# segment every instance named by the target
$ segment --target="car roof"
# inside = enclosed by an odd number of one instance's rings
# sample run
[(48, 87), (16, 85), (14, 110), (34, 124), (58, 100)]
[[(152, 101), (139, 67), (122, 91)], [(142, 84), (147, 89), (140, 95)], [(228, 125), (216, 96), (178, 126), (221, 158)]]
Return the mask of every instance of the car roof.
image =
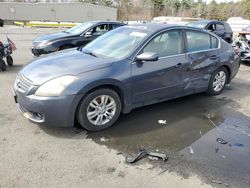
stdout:
[(98, 24), (104, 23), (115, 24), (124, 24), (124, 23), (117, 21), (109, 21), (105, 20), (101, 20), (99, 21), (88, 21), (89, 23)]
[(123, 28), (125, 27), (129, 28), (133, 28), (141, 30), (145, 30), (148, 33), (152, 33), (167, 29), (190, 29), (202, 31), (204, 32), (204, 30), (202, 29), (192, 27), (188, 26), (179, 25), (175, 24), (171, 24), (155, 23), (147, 23), (145, 24), (134, 24), (123, 26)]
[(207, 24), (211, 22), (215, 22), (224, 23), (223, 21), (213, 20), (204, 19), (196, 21), (192, 22), (189, 23), (193, 23), (207, 23)]

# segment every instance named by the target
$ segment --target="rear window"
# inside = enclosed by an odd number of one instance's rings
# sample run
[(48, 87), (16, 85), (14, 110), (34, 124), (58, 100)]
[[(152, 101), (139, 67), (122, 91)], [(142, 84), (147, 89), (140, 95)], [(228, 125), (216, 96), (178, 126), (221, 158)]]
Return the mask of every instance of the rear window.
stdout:
[(187, 47), (188, 52), (202, 51), (211, 49), (219, 47), (218, 46), (218, 39), (206, 33), (201, 32), (197, 31), (186, 31), (187, 41)]
[(225, 30), (224, 25), (222, 24), (216, 24), (216, 30), (218, 31), (222, 30)]
[(226, 30), (232, 32), (232, 29), (228, 23), (224, 22), (224, 23)]

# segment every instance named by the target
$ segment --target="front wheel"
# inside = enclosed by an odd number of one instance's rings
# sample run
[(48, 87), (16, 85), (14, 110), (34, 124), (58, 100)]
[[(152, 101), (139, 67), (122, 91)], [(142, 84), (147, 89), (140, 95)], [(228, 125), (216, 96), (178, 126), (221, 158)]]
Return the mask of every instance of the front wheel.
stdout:
[(13, 66), (13, 60), (12, 56), (9, 55), (6, 57), (7, 63), (9, 66)]
[(88, 130), (93, 131), (99, 131), (107, 128), (111, 126), (115, 123), (119, 116), (121, 111), (121, 103), (119, 95), (117, 93), (110, 89), (100, 89), (94, 91), (86, 96), (81, 102), (78, 109), (77, 115), (77, 119), (81, 126)]
[(224, 67), (220, 67), (222, 68), (217, 69), (212, 75), (209, 82), (209, 87), (207, 93), (211, 95), (217, 95), (221, 93), (224, 89), (228, 79), (228, 72), (226, 68)]

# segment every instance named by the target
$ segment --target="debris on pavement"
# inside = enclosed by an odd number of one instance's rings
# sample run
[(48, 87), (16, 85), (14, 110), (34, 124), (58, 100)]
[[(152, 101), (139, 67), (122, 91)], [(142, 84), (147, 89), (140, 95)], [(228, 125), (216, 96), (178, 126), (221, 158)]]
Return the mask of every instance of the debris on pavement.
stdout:
[(227, 144), (228, 142), (221, 138), (217, 138), (216, 141), (221, 144)]
[(126, 162), (129, 163), (134, 163), (141, 159), (147, 155), (152, 156), (150, 157), (155, 157), (160, 158), (164, 161), (167, 161), (168, 159), (168, 158), (165, 154), (157, 152), (150, 151), (146, 149), (143, 147), (139, 147), (139, 151), (135, 156), (131, 157), (126, 156)]
[(125, 177), (125, 173), (126, 172), (120, 171), (118, 175), (118, 177), (123, 177), (121, 178)]
[(148, 156), (149, 159), (153, 161), (154, 160), (158, 160), (160, 158), (156, 157)]
[(111, 174), (115, 172), (116, 170), (117, 169), (113, 167), (109, 167), (107, 170), (107, 174)]
[(218, 153), (219, 149), (220, 148), (215, 148), (215, 153)]
[(244, 144), (238, 143), (234, 143), (233, 146), (242, 147), (244, 147)]
[(218, 180), (211, 180), (212, 183), (221, 184), (222, 184), (222, 182)]
[(110, 140), (104, 137), (103, 137), (101, 138), (100, 139), (101, 142), (106, 142)]
[(124, 153), (120, 152), (117, 152), (116, 155), (122, 155)]
[(223, 181), (215, 180), (211, 180), (212, 183), (223, 185), (227, 187), (230, 185), (226, 183), (221, 182)]
[(158, 123), (162, 125), (166, 125), (167, 123), (167, 121), (165, 120), (158, 120)]
[(189, 150), (191, 155), (195, 154), (194, 153), (194, 151), (192, 147), (190, 146), (189, 145)]
[(200, 130), (200, 135), (202, 138), (203, 135), (201, 131)]
[(153, 165), (148, 163), (146, 165), (148, 169), (153, 169)]

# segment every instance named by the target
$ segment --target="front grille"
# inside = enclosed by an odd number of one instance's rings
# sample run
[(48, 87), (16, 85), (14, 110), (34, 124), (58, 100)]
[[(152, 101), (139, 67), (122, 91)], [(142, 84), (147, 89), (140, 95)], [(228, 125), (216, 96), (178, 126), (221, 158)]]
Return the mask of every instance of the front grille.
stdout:
[(21, 74), (19, 74), (16, 80), (16, 83), (17, 89), (23, 90), (21, 91), (25, 92), (29, 91), (32, 86), (32, 81), (31, 81), (26, 78)]

